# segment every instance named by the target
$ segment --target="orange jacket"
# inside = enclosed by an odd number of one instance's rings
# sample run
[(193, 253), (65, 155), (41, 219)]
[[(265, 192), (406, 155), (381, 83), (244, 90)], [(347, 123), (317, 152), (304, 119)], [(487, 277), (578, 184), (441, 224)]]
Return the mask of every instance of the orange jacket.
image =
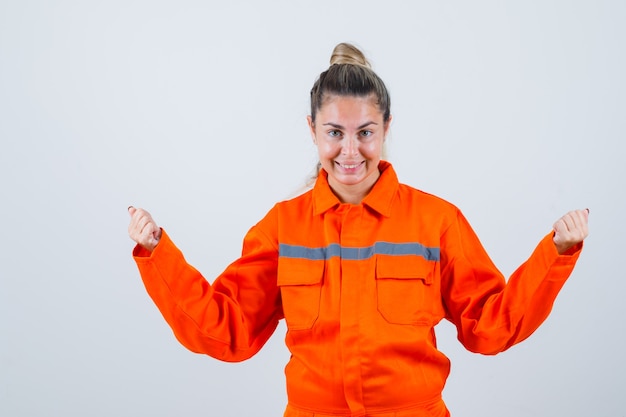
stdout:
[(444, 317), (456, 325), (460, 342), (471, 351), (493, 355), (528, 337), (548, 316), (554, 300), (574, 266), (583, 245), (578, 245), (569, 255), (559, 256), (549, 234), (542, 240), (529, 259), (505, 282), (460, 211), (448, 202), (399, 183), (392, 166), (381, 161), (381, 177), (361, 205), (341, 204), (328, 186), (326, 174), (322, 171), (313, 190), (289, 201), (278, 203), (245, 237), (242, 254), (211, 285), (186, 261), (165, 232), (152, 254), (137, 246), (133, 252), (146, 288), (181, 343), (194, 352), (204, 353), (225, 361), (241, 361), (255, 354), (273, 333), (280, 319), (285, 318), (288, 329), (286, 343), (292, 355), (285, 369), (289, 402), (285, 416), (361, 416), (378, 415), (411, 416), (428, 407), (431, 416), (448, 415), (440, 396), (449, 372), (449, 360), (437, 349), (433, 327)]

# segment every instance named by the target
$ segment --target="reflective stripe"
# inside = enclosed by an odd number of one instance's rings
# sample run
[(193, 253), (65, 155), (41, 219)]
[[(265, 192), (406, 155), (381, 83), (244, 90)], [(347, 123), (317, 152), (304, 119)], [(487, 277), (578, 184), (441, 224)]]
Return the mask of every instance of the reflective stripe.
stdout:
[(420, 256), (430, 261), (440, 261), (440, 248), (430, 248), (418, 243), (400, 243), (376, 242), (373, 246), (365, 247), (343, 247), (336, 243), (323, 247), (312, 248), (303, 246), (284, 244), (280, 244), (279, 249), (279, 256), (287, 258), (297, 258), (311, 260), (327, 260), (333, 257), (339, 257), (346, 260), (363, 260), (368, 259), (377, 254), (383, 255), (400, 256), (413, 255)]

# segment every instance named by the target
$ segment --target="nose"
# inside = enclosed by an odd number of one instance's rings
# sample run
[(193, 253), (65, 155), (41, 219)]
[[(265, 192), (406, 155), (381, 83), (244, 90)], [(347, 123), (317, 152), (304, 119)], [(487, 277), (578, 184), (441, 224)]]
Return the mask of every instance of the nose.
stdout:
[(342, 154), (350, 156), (357, 155), (358, 153), (358, 139), (354, 137), (350, 136), (349, 136), (344, 139), (342, 146)]

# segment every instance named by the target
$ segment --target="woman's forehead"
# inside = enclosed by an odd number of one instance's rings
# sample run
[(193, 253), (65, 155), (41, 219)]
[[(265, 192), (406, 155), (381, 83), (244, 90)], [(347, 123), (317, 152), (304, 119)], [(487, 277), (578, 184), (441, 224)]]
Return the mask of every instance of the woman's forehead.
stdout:
[(318, 117), (343, 118), (350, 118), (350, 119), (362, 117), (369, 118), (382, 118), (383, 115), (378, 106), (378, 101), (374, 95), (364, 96), (351, 96), (333, 95), (326, 98), (318, 113)]

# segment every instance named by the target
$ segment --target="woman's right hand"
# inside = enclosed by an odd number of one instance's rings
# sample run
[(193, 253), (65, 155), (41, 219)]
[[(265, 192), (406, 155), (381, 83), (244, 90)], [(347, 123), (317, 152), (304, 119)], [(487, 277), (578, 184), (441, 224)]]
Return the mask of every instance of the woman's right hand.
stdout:
[(145, 210), (140, 208), (138, 209), (131, 206), (128, 209), (131, 219), (128, 229), (130, 238), (149, 251), (153, 251), (159, 242), (162, 233), (160, 228), (152, 218), (152, 216)]

